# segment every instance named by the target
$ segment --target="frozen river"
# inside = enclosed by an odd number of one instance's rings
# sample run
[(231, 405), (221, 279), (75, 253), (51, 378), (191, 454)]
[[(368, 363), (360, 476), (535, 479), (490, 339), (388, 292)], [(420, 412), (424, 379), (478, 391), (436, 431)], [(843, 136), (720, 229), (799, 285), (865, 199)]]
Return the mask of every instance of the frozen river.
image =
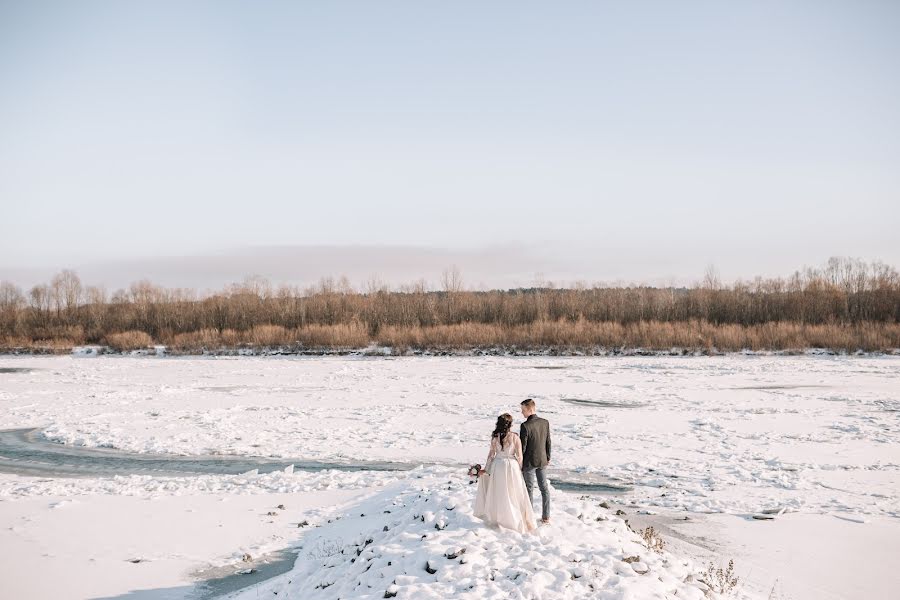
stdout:
[[(118, 458), (153, 466), (142, 471), (114, 464), (107, 469), (65, 472), (6, 469), (0, 477), (0, 518), (5, 519), (4, 546), (21, 548), (20, 568), (52, 568), (53, 560), (22, 540), (43, 539), (52, 544), (52, 532), (41, 527), (43, 511), (61, 519), (48, 505), (75, 499), (87, 512), (117, 496), (161, 501), (159, 514), (168, 516), (183, 495), (217, 503), (239, 495), (242, 512), (248, 497), (304, 492), (309, 502), (319, 492), (326, 500), (314, 509), (320, 511), (353, 501), (407, 475), (400, 472), (371, 470), (424, 463), (452, 470), (485, 459), (489, 432), (498, 413), (509, 412), (519, 420), (518, 401), (531, 396), (552, 426), (553, 466), (560, 482), (607, 482), (627, 492), (618, 501), (640, 512), (691, 516), (696, 521), (738, 520), (755, 544), (759, 527), (771, 527), (773, 541), (804, 519), (815, 519), (818, 530), (833, 526), (854, 540), (900, 532), (900, 357), (734, 356), (718, 357), (520, 358), (252, 358), (0, 357), (0, 430), (35, 429), (27, 443), (50, 451), (65, 443), (67, 452)], [(770, 593), (770, 585), (787, 598), (854, 597), (854, 587), (840, 588), (840, 572), (809, 596), (802, 561), (782, 571), (746, 550), (744, 567), (757, 560), (755, 574), (748, 574), (748, 592)], [(187, 552), (153, 581), (184, 578), (185, 569), (227, 564), (235, 552), (212, 545)], [(291, 545), (298, 532), (272, 534), (246, 524), (243, 533), (221, 543), (269, 552)], [(185, 478), (151, 462), (165, 460), (197, 465), (198, 457), (230, 465), (231, 470), (195, 469), (197, 477)], [(824, 538), (815, 544), (832, 544), (835, 561), (842, 555), (841, 540)], [(112, 591), (132, 574), (124, 569), (107, 588)], [(363, 471), (317, 471), (334, 464)], [(283, 473), (288, 462), (309, 473)], [(258, 477), (240, 477), (249, 468), (260, 468)], [(780, 512), (774, 521), (756, 520)], [(885, 559), (900, 559), (891, 549)]]

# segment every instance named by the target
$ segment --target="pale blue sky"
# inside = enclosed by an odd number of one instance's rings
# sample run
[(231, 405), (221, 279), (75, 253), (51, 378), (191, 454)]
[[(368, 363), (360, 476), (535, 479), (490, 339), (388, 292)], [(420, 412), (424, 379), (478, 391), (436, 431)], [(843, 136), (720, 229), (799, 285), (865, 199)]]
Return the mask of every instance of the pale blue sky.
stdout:
[(900, 263), (900, 3), (888, 1), (806, 2), (119, 2), (0, 1), (0, 269), (62, 268), (105, 260), (200, 255), (264, 245), (411, 245), (470, 250), (498, 244), (551, 254), (573, 279), (696, 277), (712, 262), (728, 277), (779, 274), (841, 254)]

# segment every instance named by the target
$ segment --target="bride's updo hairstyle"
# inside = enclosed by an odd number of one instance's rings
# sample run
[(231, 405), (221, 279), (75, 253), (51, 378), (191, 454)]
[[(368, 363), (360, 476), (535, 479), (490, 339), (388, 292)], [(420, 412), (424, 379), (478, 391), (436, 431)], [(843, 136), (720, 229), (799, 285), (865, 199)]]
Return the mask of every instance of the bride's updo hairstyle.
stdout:
[(510, 430), (512, 425), (513, 419), (511, 415), (506, 412), (498, 417), (492, 437), (498, 437), (502, 441), (504, 437)]

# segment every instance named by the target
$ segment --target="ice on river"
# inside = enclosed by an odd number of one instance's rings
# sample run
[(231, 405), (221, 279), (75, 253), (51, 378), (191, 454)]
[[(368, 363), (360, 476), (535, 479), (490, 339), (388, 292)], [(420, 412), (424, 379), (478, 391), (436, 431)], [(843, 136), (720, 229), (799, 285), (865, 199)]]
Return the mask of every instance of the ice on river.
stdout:
[(792, 510), (833, 511), (899, 516), (897, 484), (900, 479), (900, 357), (726, 357), (702, 358), (639, 357), (635, 358), (297, 358), (156, 359), (152, 358), (5, 358), (2, 365), (35, 367), (34, 372), (0, 375), (0, 428), (40, 426), (48, 438), (61, 443), (151, 453), (254, 455), (329, 460), (342, 458), (467, 464), (483, 460), (494, 418), (503, 411), (518, 415), (518, 401), (530, 396), (553, 425), (554, 468), (597, 473), (637, 485), (640, 499), (650, 504), (699, 512), (750, 513), (779, 506)]
[[(329, 460), (373, 460), (438, 463), (451, 470), (485, 459), (488, 436), (498, 413), (509, 412), (519, 420), (518, 402), (531, 396), (552, 426), (554, 469), (615, 479), (634, 488), (624, 501), (647, 511), (697, 516), (711, 512), (742, 519), (775, 514), (778, 520), (794, 514), (826, 516), (846, 526), (897, 525), (900, 504), (900, 357), (780, 356), (729, 356), (720, 357), (518, 358), (485, 357), (325, 358), (0, 357), (0, 378), (0, 429), (40, 427), (48, 439), (67, 444), (143, 453), (230, 454)], [(202, 476), (189, 483), (178, 479), (127, 477), (117, 480), (45, 480), (8, 476), (0, 478), (0, 500), (111, 494), (261, 494), (361, 487), (359, 476), (299, 474), (271, 474), (242, 482), (235, 476)], [(371, 495), (407, 480), (406, 476), (387, 473), (371, 479)]]

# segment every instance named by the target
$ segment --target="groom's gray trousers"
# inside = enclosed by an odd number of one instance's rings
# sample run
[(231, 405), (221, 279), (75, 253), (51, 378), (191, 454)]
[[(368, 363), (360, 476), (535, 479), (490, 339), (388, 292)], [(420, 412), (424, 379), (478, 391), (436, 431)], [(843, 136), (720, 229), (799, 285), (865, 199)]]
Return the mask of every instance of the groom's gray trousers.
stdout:
[(522, 470), (529, 499), (533, 507), (533, 490), (536, 478), (541, 495), (542, 505), (542, 519), (549, 519), (550, 515), (550, 495), (546, 476), (544, 468), (527, 467)]

